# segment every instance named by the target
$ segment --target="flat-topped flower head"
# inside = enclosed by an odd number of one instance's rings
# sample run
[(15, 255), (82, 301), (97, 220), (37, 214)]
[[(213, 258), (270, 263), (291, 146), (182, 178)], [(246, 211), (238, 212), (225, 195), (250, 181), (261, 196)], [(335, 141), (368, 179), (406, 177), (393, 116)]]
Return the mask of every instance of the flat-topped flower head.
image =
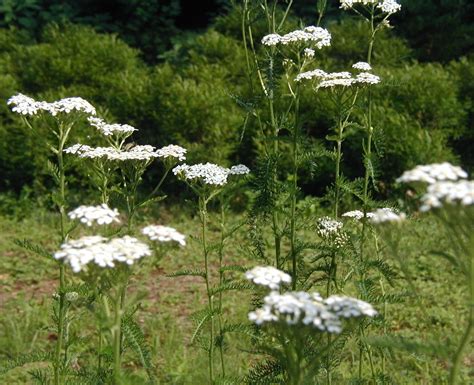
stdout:
[(315, 50), (310, 48), (305, 48), (304, 51), (304, 55), (305, 57), (310, 59), (314, 57), (315, 55)]
[[(360, 210), (355, 210), (347, 212), (341, 215), (344, 217), (351, 218), (357, 220), (362, 220), (360, 219), (364, 218), (364, 213)], [(370, 212), (369, 212), (367, 213), (366, 214), (366, 218), (370, 218), (374, 216), (374, 214)]]
[(393, 14), (400, 11), (401, 9), (401, 5), (394, 0), (384, 0), (376, 6), (383, 12), (389, 14)]
[(389, 208), (383, 208), (375, 210), (372, 214), (374, 214), (370, 218), (370, 222), (374, 224), (399, 223), (402, 222), (406, 219), (406, 215), (403, 213), (396, 213), (393, 209)]
[(275, 46), (281, 42), (281, 36), (278, 34), (270, 34), (263, 37), (261, 42), (263, 45), (270, 46)]
[(373, 308), (371, 304), (355, 298), (345, 296), (333, 295), (324, 300), (324, 303), (331, 312), (335, 313), (338, 317), (347, 318), (360, 317), (362, 316), (373, 317), (377, 315), (377, 311)]
[(38, 101), (22, 94), (18, 94), (11, 97), (7, 102), (8, 105), (12, 105), (12, 111), (24, 115), (33, 116), (40, 112), (45, 112), (55, 116), (61, 113), (68, 114), (75, 111), (78, 112), (82, 112), (89, 115), (95, 115), (97, 110), (87, 101), (79, 97), (73, 97), (61, 99), (50, 103), (43, 101)]
[(376, 4), (380, 1), (378, 0), (341, 0), (340, 3), (341, 3), (340, 8), (344, 9), (345, 10), (353, 8), (353, 7), (358, 4), (365, 5)]
[(296, 292), (289, 292), (281, 294), (274, 291), (265, 296), (263, 307), (248, 314), (249, 320), (258, 325), (277, 323), (283, 323), (293, 327), (312, 327), (322, 332), (335, 333), (340, 333), (342, 330), (342, 321), (350, 318), (371, 317), (375, 316), (377, 313), (370, 304), (351, 297), (332, 296), (324, 300), (319, 293), (310, 293), (302, 291)]
[(358, 62), (354, 64), (353, 63), (352, 68), (353, 68), (358, 70), (367, 72), (372, 70), (372, 68), (370, 64), (366, 62)]
[(37, 101), (32, 98), (20, 93), (13, 96), (8, 99), (7, 105), (13, 106), (12, 111), (22, 115), (28, 115), (32, 116), (36, 114), (39, 110), (39, 106)]
[(84, 152), (87, 152), (92, 150), (92, 147), (88, 146), (89, 145), (79, 144), (80, 143), (73, 145), (63, 150), (66, 153), (75, 155), (79, 155)]
[(246, 166), (242, 164), (238, 164), (231, 167), (229, 171), (229, 175), (246, 175), (250, 173), (250, 169)]
[(171, 144), (163, 147), (157, 150), (156, 153), (159, 158), (165, 159), (172, 158), (173, 160), (182, 161), (186, 160), (186, 156), (187, 150), (184, 148), (177, 145), (175, 145)]
[(77, 144), (66, 149), (65, 152), (78, 155), (80, 158), (91, 159), (104, 159), (110, 161), (149, 161), (158, 157), (154, 147), (149, 145), (137, 145), (128, 150), (122, 150), (112, 147), (97, 147), (93, 148), (88, 146)]
[(142, 234), (146, 235), (149, 239), (153, 241), (164, 242), (176, 242), (182, 246), (186, 246), (185, 236), (177, 231), (177, 230), (171, 227), (164, 226), (160, 225), (149, 225), (142, 229)]
[(103, 119), (95, 117), (89, 117), (88, 120), (91, 125), (99, 130), (99, 132), (106, 136), (118, 135), (127, 136), (131, 135), (135, 131), (137, 131), (137, 129), (127, 124), (120, 124), (116, 123), (112, 124), (106, 123)]
[(405, 172), (395, 181), (404, 183), (417, 182), (421, 182), (431, 184), (441, 181), (456, 181), (460, 179), (464, 179), (468, 177), (468, 175), (460, 166), (454, 166), (447, 162), (442, 163), (438, 163), (427, 165), (420, 165), (411, 170)]
[(145, 256), (151, 256), (151, 251), (148, 246), (144, 243), (133, 237), (127, 235), (119, 238), (114, 238), (110, 240), (108, 244), (114, 250), (114, 259), (117, 261), (127, 263), (125, 264), (132, 265), (136, 261), (140, 259)]
[(340, 232), (343, 226), (343, 223), (339, 221), (326, 216), (326, 217), (319, 218), (317, 222), (318, 233), (321, 237), (326, 238), (331, 236)]
[(218, 186), (226, 185), (230, 170), (218, 165), (210, 163), (204, 163), (206, 164), (198, 163), (200, 164), (190, 165), (185, 164), (177, 166), (173, 170), (173, 174), (190, 183), (201, 183), (205, 185)]
[(443, 207), (445, 205), (449, 205), (472, 206), (474, 203), (474, 181), (470, 180), (460, 180), (458, 181), (443, 181), (434, 183), (429, 185), (425, 194), (421, 199), (422, 205), (420, 208), (421, 211), (427, 211)]
[(331, 41), (331, 35), (328, 30), (320, 27), (308, 26), (301, 30), (296, 30), (288, 33), (284, 35), (275, 34), (271, 34), (267, 35), (262, 38), (262, 44), (266, 46), (288, 45), (293, 44), (310, 43), (319, 49), (330, 45)]
[(282, 271), (271, 266), (257, 266), (250, 270), (245, 273), (245, 277), (250, 281), (257, 285), (263, 286), (268, 288), (271, 290), (278, 290), (282, 285), (291, 283), (291, 276)]
[(76, 240), (69, 240), (61, 245), (61, 249), (54, 254), (54, 259), (62, 260), (71, 266), (72, 270), (76, 273), (85, 269), (88, 264), (92, 263), (100, 267), (115, 267), (116, 262), (122, 262), (131, 265), (137, 260), (145, 256), (151, 255), (151, 251), (147, 245), (130, 236), (125, 236), (121, 238), (115, 238), (111, 240), (100, 236), (87, 236)]
[(379, 76), (366, 72), (362, 72), (358, 74), (357, 75), (355, 81), (357, 83), (361, 85), (372, 85), (379, 84), (381, 80)]
[(83, 223), (90, 227), (94, 224), (101, 225), (108, 225), (114, 222), (119, 223), (119, 213), (117, 209), (111, 209), (105, 204), (97, 206), (88, 206), (82, 205), (68, 213), (69, 218), (72, 220), (78, 220)]
[(304, 80), (323, 79), (327, 76), (326, 72), (320, 69), (315, 69), (315, 70), (303, 72), (297, 75), (295, 79), (296, 83)]
[(90, 103), (84, 99), (79, 97), (71, 97), (67, 98), (61, 99), (52, 103), (45, 103), (43, 108), (53, 116), (57, 115), (59, 113), (63, 113), (68, 114), (75, 111), (80, 112), (91, 115), (96, 115), (96, 110)]

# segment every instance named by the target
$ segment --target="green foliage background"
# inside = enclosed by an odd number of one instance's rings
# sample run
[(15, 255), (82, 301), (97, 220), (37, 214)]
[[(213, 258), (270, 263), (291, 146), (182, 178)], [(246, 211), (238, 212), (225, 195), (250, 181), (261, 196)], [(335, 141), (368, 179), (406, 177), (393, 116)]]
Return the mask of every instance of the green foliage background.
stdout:
[[(257, 126), (247, 116), (246, 106), (239, 102), (251, 94), (245, 74), (245, 54), (241, 40), (239, 7), (233, 9), (224, 1), (212, 3), (214, 13), (221, 12), (217, 18), (208, 15), (208, 27), (178, 28), (184, 7), (178, 0), (120, 2), (113, 13), (107, 13), (92, 2), (65, 2), (25, 0), (4, 2), (0, 10), (0, 95), (4, 103), (0, 103), (0, 190), (19, 193), (26, 188), (38, 193), (49, 186), (45, 171), (47, 153), (37, 146), (37, 139), (6, 106), (5, 99), (18, 92), (46, 100), (69, 96), (82, 96), (90, 101), (111, 121), (133, 124), (140, 130), (133, 140), (158, 146), (174, 143), (189, 148), (189, 162), (210, 161), (226, 164), (243, 162), (251, 166), (259, 148), (253, 137)], [(380, 183), (387, 185), (404, 170), (417, 164), (444, 160), (461, 161), (466, 168), (472, 169), (474, 162), (470, 149), (474, 138), (472, 97), (473, 93), (474, 59), (468, 55), (472, 42), (469, 23), (461, 23), (472, 6), (460, 0), (451, 0), (437, 6), (434, 2), (406, 2), (403, 13), (394, 21), (395, 30), (383, 32), (375, 48), (375, 71), (383, 77), (384, 84), (378, 88), (375, 112)], [(344, 69), (356, 61), (364, 60), (367, 31), (366, 25), (342, 14), (332, 2), (325, 25), (333, 35), (333, 46), (318, 53), (319, 67), (330, 71)], [(332, 125), (328, 100), (309, 91), (301, 101), (305, 128), (314, 140), (314, 147), (320, 146)], [(331, 160), (323, 158), (302, 173), (305, 193), (323, 193), (331, 178)], [(356, 130), (346, 143), (344, 173), (349, 177), (361, 176), (363, 167), (359, 156), (362, 139)], [(299, 22), (314, 23), (314, 9), (295, 1), (295, 13), (289, 25), (297, 26)], [(442, 29), (445, 24), (456, 39), (443, 40), (435, 30), (431, 35), (427, 29), (431, 16)], [(85, 126), (77, 131), (77, 137), (85, 140), (91, 129)], [(429, 43), (438, 47), (430, 56), (426, 53)], [(446, 7), (454, 11), (449, 18), (440, 11)], [(423, 37), (429, 36), (431, 43), (424, 42)], [(147, 179), (155, 178), (152, 170)], [(132, 22), (125, 23), (126, 15)]]

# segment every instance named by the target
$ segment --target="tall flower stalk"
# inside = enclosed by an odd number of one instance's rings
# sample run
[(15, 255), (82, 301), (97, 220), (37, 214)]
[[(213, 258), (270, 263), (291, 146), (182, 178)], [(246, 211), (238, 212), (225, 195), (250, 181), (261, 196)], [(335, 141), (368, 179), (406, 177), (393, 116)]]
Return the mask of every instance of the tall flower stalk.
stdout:
[[(445, 228), (451, 242), (454, 256), (448, 260), (458, 269), (464, 277), (467, 292), (468, 320), (458, 345), (454, 353), (449, 375), (449, 385), (460, 384), (460, 372), (464, 355), (474, 332), (474, 236), (472, 231), (474, 224), (474, 180), (466, 180), (468, 174), (458, 166), (454, 166), (448, 163), (442, 163), (418, 166), (412, 170), (406, 172), (396, 181), (413, 184), (417, 187), (421, 185), (426, 188), (426, 192), (421, 196), (420, 212), (432, 212), (441, 222)], [(443, 254), (443, 250), (438, 253)]]
[[(95, 115), (95, 108), (82, 98), (66, 98), (53, 102), (37, 101), (20, 93), (8, 100), (8, 104), (12, 106), (12, 111), (18, 113), (23, 116), (26, 123), (31, 129), (36, 130), (27, 119), (37, 117), (46, 121), (51, 131), (46, 134), (46, 145), (55, 156), (55, 163), (50, 164), (49, 170), (56, 185), (56, 190), (51, 196), (59, 214), (59, 234), (61, 243), (66, 242), (68, 235), (67, 223), (66, 174), (66, 167), (63, 151), (75, 124), (85, 115)], [(66, 278), (64, 266), (59, 264), (58, 308), (56, 309), (57, 321), (57, 337), (53, 361), (54, 385), (59, 385), (64, 383), (63, 373), (67, 364), (67, 350), (65, 350), (65, 341), (67, 308), (68, 304), (65, 298), (66, 294)], [(56, 138), (55, 142), (48, 141), (51, 134)]]
[[(214, 364), (214, 356), (217, 335), (216, 330), (216, 317), (221, 341), (219, 348), (222, 378), (225, 376), (225, 362), (222, 342), (223, 334), (221, 314), (222, 310), (223, 272), (223, 252), (225, 231), (223, 210), (221, 213), (221, 243), (218, 249), (219, 271), (218, 286), (215, 286), (212, 278), (210, 266), (211, 250), (208, 243), (208, 224), (209, 220), (208, 205), (210, 201), (219, 196), (221, 197), (229, 182), (236, 176), (248, 174), (249, 170), (245, 165), (234, 166), (229, 169), (211, 163), (190, 165), (184, 164), (174, 168), (173, 173), (179, 178), (187, 183), (198, 198), (198, 210), (201, 226), (201, 243), (204, 267), (202, 274), (205, 282), (207, 301), (207, 310), (195, 334), (199, 332), (204, 324), (208, 325), (209, 338), (207, 350), (208, 362), (209, 383), (213, 384), (216, 378), (216, 372)], [(221, 210), (225, 209), (221, 199)], [(218, 293), (217, 301), (214, 296)]]
[[(256, 73), (266, 103), (262, 109), (255, 109), (254, 114), (260, 127), (263, 120), (261, 116), (268, 116), (268, 126), (260, 129), (263, 134), (262, 138), (266, 151), (264, 158), (265, 167), (270, 168), (270, 176), (266, 172), (264, 177), (272, 181), (257, 181), (271, 186), (263, 193), (268, 195), (271, 203), (266, 209), (271, 217), (271, 225), (273, 236), (273, 244), (276, 268), (282, 268), (285, 262), (289, 263), (293, 278), (293, 289), (297, 284), (298, 254), (296, 242), (297, 216), (298, 171), (300, 160), (301, 129), (300, 116), (300, 97), (299, 84), (294, 82), (293, 73), (298, 73), (315, 56), (314, 48), (320, 49), (330, 44), (331, 37), (327, 30), (312, 26), (290, 32), (284, 35), (278, 34), (283, 29), (293, 2), (289, 0), (280, 18), (277, 11), (277, 0), (270, 5), (267, 1), (260, 1), (260, 7), (267, 22), (267, 34), (262, 38), (261, 43), (264, 49), (264, 56), (262, 60), (254, 46), (251, 19), (251, 9), (248, 3), (244, 1), (242, 30), (246, 56), (250, 57), (248, 46), (250, 47)], [(290, 133), (291, 168), (288, 187), (285, 189), (284, 184), (280, 179), (280, 131), (287, 120), (293, 122), (287, 127)], [(280, 60), (283, 64), (287, 82), (286, 86), (292, 97), (288, 103), (282, 96), (284, 91), (280, 85), (282, 76)], [(283, 240), (288, 241), (289, 252), (287, 257), (282, 255)], [(276, 111), (277, 104), (283, 103), (282, 112)], [(288, 199), (285, 195), (284, 190), (288, 190)], [(252, 71), (249, 60), (248, 70)], [(272, 144), (269, 149), (267, 142)]]

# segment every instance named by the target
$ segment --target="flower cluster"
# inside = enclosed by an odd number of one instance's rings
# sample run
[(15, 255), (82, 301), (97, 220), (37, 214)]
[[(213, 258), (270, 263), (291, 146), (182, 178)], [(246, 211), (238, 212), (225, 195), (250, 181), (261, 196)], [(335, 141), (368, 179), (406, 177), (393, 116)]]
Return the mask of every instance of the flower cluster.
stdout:
[(417, 182), (421, 182), (431, 184), (441, 181), (456, 181), (459, 179), (465, 179), (468, 175), (460, 166), (454, 166), (447, 162), (442, 163), (438, 163), (427, 165), (420, 165), (411, 170), (405, 172), (395, 181), (404, 183)]
[(64, 150), (67, 153), (78, 155), (81, 158), (92, 159), (105, 158), (106, 160), (113, 161), (141, 160), (148, 161), (158, 157), (159, 156), (155, 150), (155, 147), (148, 145), (138, 145), (133, 147), (127, 151), (117, 149), (113, 147), (99, 147), (93, 148), (89, 146), (80, 144), (76, 144)]
[(242, 164), (238, 164), (240, 165), (235, 165), (231, 167), (229, 171), (229, 175), (246, 175), (250, 173), (250, 169), (246, 166)]
[(372, 68), (370, 64), (366, 62), (358, 62), (352, 65), (353, 70), (354, 69), (356, 69), (358, 70), (367, 72), (372, 70)]
[(79, 97), (74, 97), (66, 98), (50, 103), (43, 101), (38, 101), (22, 94), (18, 94), (11, 97), (7, 102), (8, 105), (12, 105), (12, 111), (23, 115), (27, 115), (31, 116), (35, 115), (39, 112), (45, 112), (55, 116), (61, 113), (67, 114), (74, 111), (83, 112), (90, 115), (95, 115), (97, 110), (87, 101)]
[[(358, 210), (355, 210), (347, 212), (343, 214), (342, 213), (342, 217), (346, 217), (355, 219), (356, 220), (362, 220), (360, 219), (364, 218), (364, 214), (362, 211)], [(367, 212), (366, 214), (366, 218), (372, 218), (374, 215), (375, 214), (371, 212)]]
[(116, 262), (124, 262), (128, 265), (132, 265), (137, 260), (145, 256), (150, 256), (151, 252), (147, 245), (130, 236), (126, 236), (109, 240), (101, 236), (86, 236), (76, 240), (71, 240), (61, 245), (61, 249), (54, 254), (54, 258), (63, 260), (71, 266), (72, 270), (76, 273), (82, 271), (89, 263), (93, 263), (98, 266), (103, 267), (114, 267)]
[(305, 57), (310, 59), (314, 57), (315, 55), (315, 50), (310, 48), (305, 48), (304, 51), (304, 55)]
[(265, 296), (263, 307), (248, 314), (249, 320), (258, 325), (266, 323), (280, 322), (292, 326), (306, 326), (313, 327), (323, 332), (338, 333), (342, 331), (342, 319), (356, 318), (365, 316), (372, 317), (378, 314), (371, 305), (363, 301), (348, 297), (332, 296), (324, 300), (318, 293), (296, 292), (289, 292), (281, 294), (274, 291)]
[(399, 223), (405, 220), (407, 216), (403, 213), (397, 213), (393, 210), (389, 208), (382, 208), (376, 210), (371, 214), (373, 214), (370, 218), (370, 222), (374, 224), (393, 223)]
[(137, 131), (137, 129), (127, 124), (108, 124), (103, 120), (99, 118), (95, 117), (89, 117), (88, 120), (91, 125), (99, 130), (103, 135), (107, 136), (111, 136), (115, 134), (121, 135), (125, 135), (127, 136), (131, 134), (135, 131)]
[[(319, 68), (315, 70), (303, 72), (297, 75), (294, 81), (299, 82), (305, 80), (311, 80), (315, 79), (320, 80), (316, 88), (322, 88), (345, 87), (355, 86), (374, 85), (380, 83), (380, 77), (368, 72), (361, 72), (354, 76), (348, 72), (339, 72), (327, 73)], [(356, 69), (370, 68), (370, 64), (359, 62), (354, 65)]]
[(383, 12), (388, 14), (392, 14), (400, 11), (401, 9), (401, 5), (399, 4), (394, 0), (384, 0), (376, 6)]
[(182, 161), (186, 160), (186, 155), (185, 155), (187, 151), (186, 149), (177, 145), (172, 144), (161, 148), (156, 151), (157, 156), (161, 158), (167, 159), (168, 158), (174, 158), (178, 160), (178, 161)]
[(190, 165), (185, 164), (177, 166), (173, 169), (174, 175), (178, 176), (189, 182), (200, 182), (206, 185), (211, 185), (222, 186), (227, 183), (227, 178), (229, 174), (229, 169), (223, 167), (215, 164), (209, 163), (204, 163), (206, 164), (198, 163), (200, 164)]
[(442, 207), (444, 203), (451, 204), (458, 204), (464, 206), (469, 206), (474, 204), (474, 181), (467, 180), (454, 181), (456, 182), (448, 181), (437, 182), (429, 185), (426, 194), (421, 198), (422, 204), (420, 208), (421, 211), (429, 211), (429, 210)]
[(83, 223), (90, 227), (95, 223), (99, 225), (108, 225), (114, 222), (120, 222), (118, 218), (119, 214), (117, 209), (111, 209), (105, 204), (98, 206), (88, 206), (82, 205), (67, 214), (71, 220), (78, 220)]
[(257, 285), (263, 286), (268, 288), (272, 290), (278, 290), (282, 284), (290, 284), (292, 279), (290, 275), (287, 274), (282, 271), (271, 266), (257, 266), (250, 270), (245, 273), (245, 277), (250, 281)]
[(315, 45), (319, 50), (325, 46), (330, 46), (331, 40), (331, 35), (328, 30), (320, 27), (309, 26), (301, 30), (296, 30), (288, 33), (284, 35), (274, 34), (270, 34), (263, 37), (261, 41), (263, 45), (270, 46), (275, 46), (279, 44), (283, 45), (303, 43), (309, 43), (307, 42), (315, 43)]
[(164, 242), (172, 242), (170, 241), (176, 242), (182, 246), (186, 246), (185, 236), (177, 231), (177, 230), (171, 227), (164, 226), (160, 225), (149, 225), (142, 229), (142, 234), (146, 235), (149, 239), (153, 241)]
[(318, 219), (317, 224), (318, 229), (317, 231), (319, 236), (323, 238), (328, 238), (331, 236), (340, 232), (343, 226), (343, 223), (339, 221), (333, 219), (329, 217), (323, 217)]
[(341, 0), (340, 3), (341, 3), (340, 8), (344, 9), (345, 10), (353, 8), (356, 4), (360, 4), (365, 5), (374, 4), (378, 3), (379, 0)]
[(383, 13), (392, 14), (401, 11), (401, 5), (394, 0), (381, 0), (383, 1), (377, 0), (340, 0), (341, 8), (345, 10), (351, 9), (358, 4), (365, 5), (377, 4), (377, 8), (381, 10)]

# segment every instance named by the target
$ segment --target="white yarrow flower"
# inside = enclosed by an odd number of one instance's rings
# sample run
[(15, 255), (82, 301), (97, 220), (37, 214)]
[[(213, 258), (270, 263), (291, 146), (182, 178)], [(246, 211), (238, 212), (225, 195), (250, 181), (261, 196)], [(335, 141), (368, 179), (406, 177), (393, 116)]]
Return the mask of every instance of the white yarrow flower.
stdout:
[(342, 330), (342, 323), (341, 319), (346, 319), (364, 317), (372, 317), (378, 314), (369, 303), (350, 297), (332, 296), (324, 300), (318, 293), (298, 292), (289, 292), (281, 294), (275, 291), (273, 291), (264, 298), (264, 303), (263, 307), (254, 311), (249, 313), (249, 319), (253, 322), (258, 325), (275, 322), (285, 323), (290, 326), (302, 327), (306, 326), (315, 328), (322, 332), (335, 333), (340, 333)]
[(404, 221), (406, 219), (406, 215), (403, 213), (396, 213), (393, 209), (389, 208), (382, 208), (375, 210), (372, 214), (374, 215), (370, 218), (370, 222), (374, 224), (395, 223), (399, 223)]
[(411, 170), (405, 172), (395, 181), (404, 183), (417, 182), (421, 182), (431, 184), (441, 181), (455, 181), (467, 178), (468, 174), (463, 169), (458, 166), (454, 166), (447, 162), (442, 163), (438, 163), (427, 165), (420, 165)]
[(177, 230), (171, 227), (164, 226), (160, 225), (149, 225), (142, 229), (142, 234), (146, 235), (149, 239), (153, 241), (164, 242), (172, 242), (170, 241), (176, 242), (182, 246), (186, 246), (185, 236), (177, 231)]
[(9, 98), (7, 102), (8, 105), (12, 105), (12, 111), (18, 113), (22, 115), (30, 115), (30, 116), (34, 115), (38, 112), (39, 108), (38, 103), (32, 98), (27, 96), (20, 93)]
[(245, 277), (250, 281), (257, 285), (263, 286), (268, 288), (272, 290), (278, 290), (282, 284), (290, 284), (292, 279), (290, 275), (287, 274), (282, 271), (271, 266), (257, 266), (250, 270), (245, 273)]
[(192, 183), (199, 182), (208, 185), (222, 186), (227, 183), (227, 179), (229, 175), (230, 170), (215, 164), (209, 163), (204, 164), (200, 163), (199, 164), (191, 165), (184, 164), (177, 166), (172, 170), (175, 175), (182, 178), (187, 181)]
[[(343, 214), (342, 213), (342, 217), (346, 217), (351, 218), (356, 220), (360, 220), (364, 217), (364, 213), (360, 210), (353, 210), (355, 211), (350, 211)], [(366, 218), (371, 218), (375, 215), (373, 213), (369, 212), (366, 213)]]
[(111, 124), (107, 123), (100, 118), (94, 117), (89, 117), (88, 120), (90, 124), (98, 129), (102, 134), (106, 136), (110, 136), (116, 134), (120, 135), (121, 134), (129, 135), (138, 130), (137, 129), (127, 124), (116, 124), (118, 123)]
[(324, 300), (324, 304), (327, 306), (330, 311), (334, 313), (339, 317), (346, 318), (359, 317), (364, 316), (373, 317), (378, 314), (376, 310), (368, 303), (358, 299), (345, 296), (333, 295)]
[(422, 204), (420, 208), (421, 211), (430, 211), (428, 210), (439, 208), (444, 206), (444, 204), (453, 205), (457, 204), (463, 206), (470, 206), (474, 204), (474, 181), (469, 180), (460, 180), (458, 181), (443, 181), (434, 183), (429, 185), (426, 194), (421, 198)]
[(365, 84), (374, 85), (380, 83), (381, 80), (379, 76), (367, 72), (363, 72), (358, 74), (355, 80), (355, 82), (356, 82), (360, 84)]
[(262, 38), (262, 44), (268, 46), (275, 46), (279, 44), (286, 45), (292, 44), (307, 43), (313, 43), (319, 50), (325, 46), (329, 46), (331, 41), (331, 36), (328, 30), (320, 27), (309, 26), (301, 30), (296, 30), (288, 33), (282, 36), (278, 34), (271, 34), (267, 35)]
[(242, 164), (238, 164), (240, 165), (235, 165), (231, 167), (229, 171), (229, 175), (246, 175), (250, 173), (250, 169), (246, 166)]
[(75, 273), (83, 271), (90, 262), (100, 267), (115, 267), (115, 262), (124, 262), (129, 265), (133, 264), (137, 260), (145, 256), (151, 255), (151, 252), (147, 245), (130, 236), (126, 236), (109, 240), (100, 236), (88, 236), (75, 240), (69, 240), (61, 245), (61, 249), (54, 254), (55, 259), (60, 259), (69, 264)]
[(308, 58), (313, 58), (315, 55), (315, 50), (310, 48), (305, 48), (304, 51), (304, 56)]
[(178, 161), (182, 161), (186, 160), (186, 156), (187, 150), (184, 148), (177, 145), (172, 144), (161, 148), (156, 151), (157, 157), (165, 159), (170, 158), (174, 158), (178, 160)]
[(372, 68), (370, 64), (366, 62), (358, 62), (354, 64), (353, 63), (352, 68), (353, 68), (358, 70), (367, 72), (372, 70)]
[(119, 223), (119, 212), (115, 209), (111, 209), (105, 204), (98, 206), (88, 206), (82, 205), (68, 213), (69, 218), (72, 220), (78, 220), (83, 223), (90, 227), (94, 224), (103, 225), (108, 225), (114, 222)]
[(401, 9), (401, 5), (399, 4), (394, 0), (383, 0), (382, 2), (377, 5), (377, 8), (381, 9), (381, 11), (388, 14), (392, 14), (400, 11)]
[(344, 9), (345, 10), (350, 9), (354, 7), (354, 5), (359, 4), (365, 5), (374, 4), (378, 3), (379, 0), (341, 0), (340, 3), (341, 3), (340, 8)]

